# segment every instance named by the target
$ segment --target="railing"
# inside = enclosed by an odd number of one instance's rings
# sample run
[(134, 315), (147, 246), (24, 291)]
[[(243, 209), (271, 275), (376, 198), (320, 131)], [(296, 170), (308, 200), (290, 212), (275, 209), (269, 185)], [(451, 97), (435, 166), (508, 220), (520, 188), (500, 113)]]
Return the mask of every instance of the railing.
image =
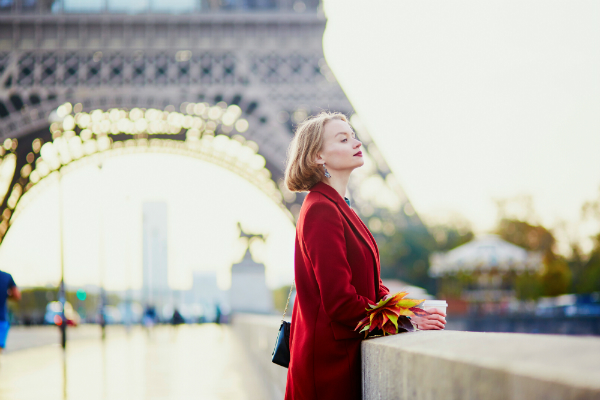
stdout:
[[(529, 400), (576, 399), (600, 399), (600, 338), (556, 335), (449, 331), (421, 331), (365, 340), (362, 346), (363, 370), (363, 400), (411, 399), (457, 400), (470, 399), (476, 400), (517, 399)], [(287, 370), (271, 363), (270, 358), (280, 321), (277, 317), (246, 315), (236, 315), (233, 321), (234, 329), (245, 345), (268, 386), (272, 387), (272, 399), (283, 399)]]

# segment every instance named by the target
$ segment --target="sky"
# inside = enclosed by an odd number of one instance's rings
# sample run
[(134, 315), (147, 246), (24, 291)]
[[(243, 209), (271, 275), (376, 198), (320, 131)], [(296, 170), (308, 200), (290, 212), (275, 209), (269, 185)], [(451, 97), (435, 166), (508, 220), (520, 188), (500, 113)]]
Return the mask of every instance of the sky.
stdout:
[[(596, 1), (391, 1), (325, 0), (325, 10), (328, 20), (324, 41), (326, 60), (419, 214), (429, 221), (445, 221), (456, 217), (468, 220), (477, 233), (491, 232), (497, 220), (496, 199), (530, 198), (536, 215), (531, 220), (554, 230), (559, 240), (559, 252), (568, 253), (568, 241), (577, 240), (590, 249), (589, 235), (600, 232), (597, 222), (580, 220), (582, 203), (600, 198), (600, 3)], [(514, 216), (523, 216), (522, 208), (513, 202)]]
[[(466, 219), (479, 234), (493, 229), (497, 216), (495, 199), (530, 198), (536, 215), (527, 217), (554, 230), (559, 240), (559, 251), (567, 254), (569, 240), (577, 240), (589, 249), (588, 236), (600, 231), (596, 221), (581, 222), (580, 205), (600, 197), (600, 3), (592, 1), (432, 1), (424, 2), (392, 1), (324, 0), (328, 23), (323, 41), (326, 60), (420, 216), (433, 223), (454, 218)], [(292, 281), (294, 227), (284, 214), (256, 188), (236, 175), (205, 162), (165, 155), (133, 155), (107, 160), (101, 173), (92, 166), (70, 172), (63, 180), (65, 232), (65, 274), (70, 285), (97, 284), (102, 263), (105, 267), (108, 289), (138, 288), (141, 281), (141, 206), (144, 201), (167, 201), (169, 212), (169, 281), (172, 288), (189, 288), (192, 271), (217, 271), (220, 287), (229, 287), (229, 266), (242, 257), (245, 245), (238, 240), (237, 221), (250, 231), (269, 235), (264, 246), (255, 242), (253, 256), (266, 264), (267, 283), (273, 288)], [(36, 196), (11, 228), (0, 249), (0, 264), (23, 286), (57, 284), (60, 274), (57, 185), (53, 184)], [(518, 216), (524, 213), (518, 206), (511, 211)]]
[[(246, 232), (266, 235), (265, 244), (253, 240), (251, 248), (254, 260), (265, 264), (267, 284), (275, 288), (292, 282), (295, 228), (290, 219), (262, 192), (246, 180), (229, 171), (204, 161), (167, 154), (133, 154), (104, 160), (101, 172), (95, 165), (78, 168), (62, 177), (64, 230), (65, 282), (71, 286), (99, 285), (102, 271), (108, 290), (121, 290), (141, 287), (142, 273), (142, 206), (144, 202), (162, 201), (167, 202), (169, 286), (176, 289), (191, 289), (192, 272), (216, 272), (219, 288), (228, 289), (230, 285), (230, 265), (241, 260), (247, 247), (243, 239), (239, 239), (238, 220)], [(18, 285), (27, 286), (55, 285), (60, 281), (59, 224), (59, 196), (57, 180), (52, 178), (48, 187), (32, 197), (9, 231), (0, 249), (0, 265), (13, 276)]]

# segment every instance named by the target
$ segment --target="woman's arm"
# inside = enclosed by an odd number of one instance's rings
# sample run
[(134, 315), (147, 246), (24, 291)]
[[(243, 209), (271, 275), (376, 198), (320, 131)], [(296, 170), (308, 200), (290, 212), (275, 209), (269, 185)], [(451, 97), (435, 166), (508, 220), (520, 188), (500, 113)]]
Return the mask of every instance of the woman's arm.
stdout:
[(379, 289), (377, 297), (377, 300), (380, 300), (387, 295), (391, 293), (390, 292), (389, 289), (385, 286), (383, 284), (381, 279), (379, 279)]
[(304, 217), (302, 231), (303, 251), (311, 262), (319, 288), (322, 303), (325, 311), (332, 320), (354, 328), (360, 319), (364, 318), (369, 303), (367, 298), (358, 294), (355, 288), (351, 283), (352, 276), (350, 266), (347, 259), (346, 245), (342, 220), (339, 211), (328, 199), (311, 204)]

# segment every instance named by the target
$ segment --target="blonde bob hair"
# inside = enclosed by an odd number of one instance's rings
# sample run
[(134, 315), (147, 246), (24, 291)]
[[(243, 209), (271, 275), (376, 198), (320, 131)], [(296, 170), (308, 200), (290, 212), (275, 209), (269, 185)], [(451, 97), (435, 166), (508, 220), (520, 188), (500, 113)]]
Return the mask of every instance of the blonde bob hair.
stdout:
[(288, 149), (285, 176), (285, 184), (290, 191), (295, 192), (307, 191), (317, 183), (323, 180), (324, 176), (324, 171), (323, 166), (315, 162), (318, 152), (322, 149), (324, 138), (324, 128), (327, 123), (332, 120), (340, 120), (348, 122), (347, 117), (343, 114), (335, 112), (321, 112), (320, 114), (308, 118), (298, 125), (293, 139)]

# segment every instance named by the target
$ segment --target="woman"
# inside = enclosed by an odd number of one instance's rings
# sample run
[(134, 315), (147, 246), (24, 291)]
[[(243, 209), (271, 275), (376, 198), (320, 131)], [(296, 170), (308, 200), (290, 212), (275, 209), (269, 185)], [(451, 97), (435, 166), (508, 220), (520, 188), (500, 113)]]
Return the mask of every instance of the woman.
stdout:
[[(287, 378), (285, 400), (342, 399), (360, 399), (362, 395), (361, 385), (360, 334), (354, 330), (358, 323), (366, 314), (366, 308), (388, 294), (389, 290), (381, 283), (378, 247), (368, 229), (349, 205), (349, 201), (344, 197), (351, 172), (364, 164), (360, 142), (356, 137), (345, 116), (338, 113), (322, 113), (301, 123), (289, 148), (285, 181), (291, 191), (310, 191), (304, 201), (297, 223), (295, 247), (295, 279), (297, 292), (292, 317), (292, 329), (290, 338), (291, 358)], [(423, 318), (413, 318), (412, 322), (420, 329), (444, 329), (445, 314), (439, 313)]]

